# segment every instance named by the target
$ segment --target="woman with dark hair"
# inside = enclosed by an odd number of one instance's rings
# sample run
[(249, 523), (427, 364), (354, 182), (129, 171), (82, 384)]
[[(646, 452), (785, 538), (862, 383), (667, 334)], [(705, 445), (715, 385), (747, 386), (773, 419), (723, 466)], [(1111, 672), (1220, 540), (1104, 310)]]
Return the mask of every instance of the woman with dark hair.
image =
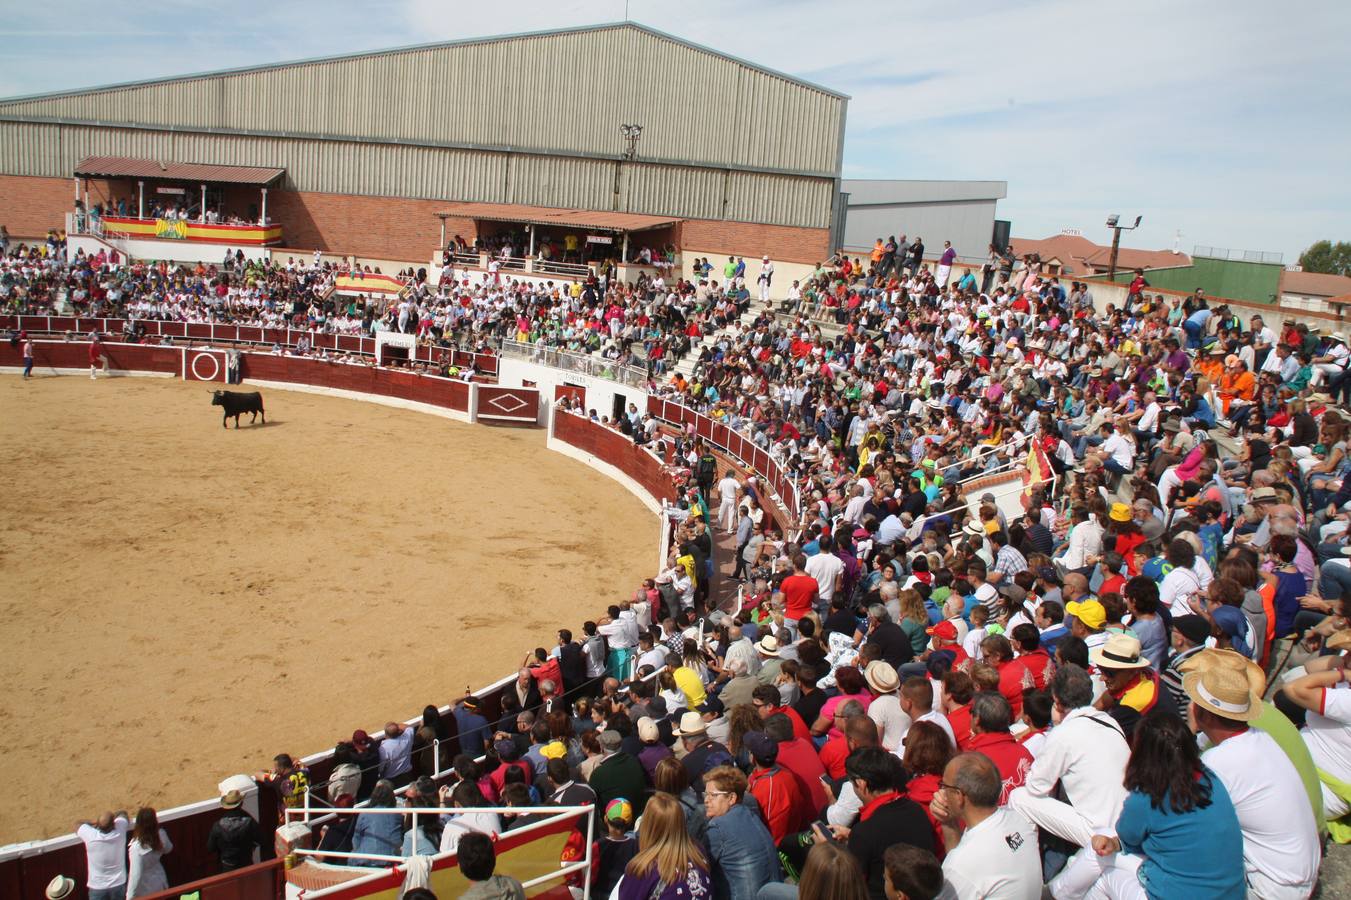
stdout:
[(129, 863), (126, 895), (129, 899), (167, 890), (169, 886), (161, 860), (163, 855), (172, 851), (173, 845), (165, 831), (160, 828), (155, 809), (148, 807), (138, 810), (128, 846), (128, 859)]
[(863, 675), (856, 666), (840, 666), (834, 673), (838, 693), (826, 701), (817, 720), (811, 726), (812, 735), (827, 735), (832, 738), (842, 737), (842, 732), (834, 721), (834, 712), (841, 705), (851, 699), (858, 700), (866, 711), (873, 697), (867, 689)]
[[(369, 812), (359, 814), (353, 832), (352, 853), (391, 856), (399, 856), (402, 848), (402, 816)], [(368, 809), (394, 809), (397, 805), (393, 784), (389, 780), (381, 779), (375, 785), (369, 800)], [(350, 864), (371, 867), (384, 867), (388, 862), (374, 859), (353, 859)]]
[(1196, 554), (1194, 549), (1188, 541), (1180, 538), (1175, 538), (1169, 543), (1165, 553), (1167, 563), (1172, 567), (1160, 584), (1160, 602), (1166, 606), (1173, 617), (1196, 612), (1189, 603), (1203, 591), (1200, 577), (1194, 569)]
[(460, 811), (444, 824), (439, 847), (441, 853), (453, 851), (464, 834), (471, 832), (478, 832), (492, 836), (501, 833), (503, 829), (498, 814), (490, 812), (478, 812), (477, 808), (489, 806), (488, 802), (477, 785), (463, 780), (453, 788), (442, 787), (441, 792), (442, 803)]
[(1196, 739), (1181, 718), (1157, 709), (1144, 716), (1135, 729), (1131, 756), (1126, 768), (1124, 784), (1129, 792), (1116, 825), (1117, 837), (1093, 836), (1093, 848), (1102, 859), (1103, 872), (1093, 892), (1115, 898), (1148, 898), (1152, 900), (1198, 900), (1241, 897), (1246, 893), (1243, 857), (1243, 837), (1235, 810), (1223, 783), (1202, 763)]
[(1143, 576), (1135, 576), (1126, 583), (1124, 590), (1125, 599), (1131, 614), (1130, 627), (1141, 643), (1141, 654), (1149, 660), (1155, 671), (1161, 671), (1168, 655), (1169, 640), (1167, 624), (1160, 614), (1159, 587), (1153, 580)]

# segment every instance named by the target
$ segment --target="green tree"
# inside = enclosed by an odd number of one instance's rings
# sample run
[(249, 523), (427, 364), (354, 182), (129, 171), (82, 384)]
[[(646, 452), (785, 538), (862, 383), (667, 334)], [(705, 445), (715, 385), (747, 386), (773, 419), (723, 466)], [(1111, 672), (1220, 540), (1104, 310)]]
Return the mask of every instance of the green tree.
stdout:
[(1299, 264), (1305, 272), (1342, 275), (1351, 275), (1351, 242), (1340, 241), (1335, 244), (1328, 240), (1321, 240), (1313, 244), (1302, 253), (1299, 259)]

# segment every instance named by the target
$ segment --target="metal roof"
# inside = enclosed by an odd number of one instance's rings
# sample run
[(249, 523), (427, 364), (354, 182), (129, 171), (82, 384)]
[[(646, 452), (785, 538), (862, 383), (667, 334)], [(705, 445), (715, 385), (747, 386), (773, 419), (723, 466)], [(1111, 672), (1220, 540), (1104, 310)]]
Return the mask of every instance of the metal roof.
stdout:
[(794, 84), (840, 99), (849, 99), (847, 95), (815, 83), (744, 59), (636, 22), (624, 21), (582, 26), (548, 29), (401, 46), (390, 48), (207, 71), (176, 76), (136, 80), (75, 89), (69, 89), (0, 98), (0, 104), (93, 93), (143, 86), (250, 73), (345, 60), (475, 44), (494, 43), (525, 38), (543, 37), (552, 35), (623, 28), (632, 28), (713, 56), (722, 58)]
[(544, 225), (556, 225), (623, 232), (641, 231), (667, 226), (681, 220), (676, 218), (621, 212), (613, 212), (489, 203), (460, 202), (450, 204), (440, 215), (483, 220)]
[(133, 178), (171, 180), (205, 183), (226, 183), (268, 186), (285, 175), (285, 168), (248, 167), (174, 162), (124, 157), (95, 156), (84, 159), (75, 166), (74, 176)]

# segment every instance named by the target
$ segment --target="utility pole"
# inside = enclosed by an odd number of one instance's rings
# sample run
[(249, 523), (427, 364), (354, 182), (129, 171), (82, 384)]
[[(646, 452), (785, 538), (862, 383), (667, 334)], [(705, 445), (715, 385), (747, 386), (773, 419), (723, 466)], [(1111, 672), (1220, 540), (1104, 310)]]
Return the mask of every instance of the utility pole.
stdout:
[(1109, 282), (1113, 280), (1116, 270), (1121, 234), (1122, 230), (1133, 230), (1139, 227), (1143, 217), (1138, 215), (1133, 225), (1127, 226), (1119, 224), (1120, 218), (1118, 214), (1112, 214), (1107, 218), (1106, 225), (1113, 229), (1113, 239), (1109, 259), (1109, 267), (1108, 278)]

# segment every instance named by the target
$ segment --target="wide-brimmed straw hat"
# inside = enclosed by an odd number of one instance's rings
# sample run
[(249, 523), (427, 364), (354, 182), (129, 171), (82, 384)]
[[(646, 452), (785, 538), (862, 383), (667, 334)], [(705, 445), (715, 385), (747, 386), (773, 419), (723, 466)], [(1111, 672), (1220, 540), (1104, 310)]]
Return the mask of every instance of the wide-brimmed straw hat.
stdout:
[(1142, 655), (1140, 642), (1137, 638), (1127, 634), (1111, 633), (1103, 645), (1090, 651), (1090, 662), (1101, 669), (1118, 670), (1146, 668), (1150, 666), (1149, 660)]
[(674, 729), (674, 735), (678, 737), (692, 737), (705, 734), (707, 730), (706, 725), (699, 713), (691, 711), (683, 714), (680, 720), (678, 729)]
[(74, 896), (76, 889), (76, 883), (72, 878), (62, 875), (57, 875), (46, 885), (45, 894), (46, 900), (65, 900)]
[(897, 690), (900, 684), (898, 675), (893, 665), (881, 660), (875, 660), (867, 666), (864, 672), (865, 679), (869, 686), (879, 694), (888, 694)]
[(1178, 668), (1183, 674), (1183, 688), (1192, 701), (1202, 708), (1222, 718), (1246, 722), (1258, 718), (1263, 712), (1262, 696), (1266, 686), (1266, 677), (1260, 666), (1238, 652), (1231, 650), (1205, 649), (1182, 663)]

